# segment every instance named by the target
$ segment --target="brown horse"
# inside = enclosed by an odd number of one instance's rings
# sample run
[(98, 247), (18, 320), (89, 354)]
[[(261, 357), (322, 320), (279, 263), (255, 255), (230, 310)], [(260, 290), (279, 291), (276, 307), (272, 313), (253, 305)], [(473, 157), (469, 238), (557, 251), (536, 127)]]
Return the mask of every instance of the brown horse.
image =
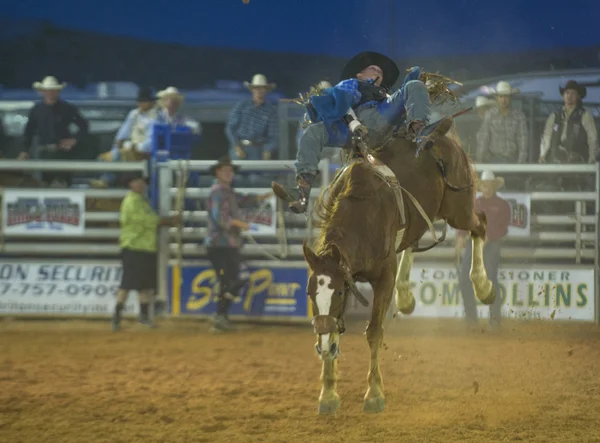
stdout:
[[(382, 412), (385, 403), (378, 355), (383, 337), (383, 321), (395, 292), (397, 308), (404, 314), (412, 313), (416, 305), (410, 286), (409, 278), (412, 259), (410, 248), (426, 231), (433, 219), (444, 219), (452, 227), (470, 232), (473, 244), (473, 255), (470, 275), (477, 298), (485, 304), (491, 304), (495, 298), (495, 290), (487, 277), (483, 262), (483, 245), (486, 233), (486, 220), (484, 214), (474, 212), (474, 200), (476, 176), (467, 156), (458, 144), (446, 137), (441, 137), (432, 150), (445, 164), (447, 181), (465, 189), (457, 191), (447, 185), (430, 152), (424, 151), (416, 158), (416, 144), (403, 138), (395, 138), (377, 155), (377, 159), (389, 167), (398, 179), (399, 184), (415, 198), (417, 205), (411, 198), (403, 199), (404, 219), (400, 212), (396, 192), (376, 174), (373, 166), (365, 161), (355, 162), (343, 171), (330, 187), (327, 198), (323, 194), (314, 206), (321, 231), (314, 253), (304, 242), (304, 256), (310, 268), (307, 290), (316, 314), (313, 320), (317, 340), (316, 349), (322, 361), (322, 387), (319, 399), (319, 414), (333, 413), (339, 406), (339, 397), (336, 391), (338, 354), (340, 334), (344, 332), (343, 313), (351, 293), (364, 303), (368, 303), (356, 288), (355, 281), (370, 282), (374, 293), (371, 317), (366, 333), (371, 352), (368, 387), (364, 400), (364, 411), (369, 412)], [(397, 253), (403, 252), (401, 263), (397, 263)], [(419, 203), (428, 221), (418, 209)]]

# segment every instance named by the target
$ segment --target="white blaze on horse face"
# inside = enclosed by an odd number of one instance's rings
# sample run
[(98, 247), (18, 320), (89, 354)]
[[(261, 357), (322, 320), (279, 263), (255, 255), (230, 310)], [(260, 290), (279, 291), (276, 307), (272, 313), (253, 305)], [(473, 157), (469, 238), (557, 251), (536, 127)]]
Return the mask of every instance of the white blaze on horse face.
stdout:
[[(331, 282), (331, 277), (324, 275), (317, 275), (317, 286), (315, 298), (319, 315), (329, 315), (334, 291), (330, 286)], [(329, 350), (329, 342), (330, 334), (321, 334), (321, 348), (324, 352)]]

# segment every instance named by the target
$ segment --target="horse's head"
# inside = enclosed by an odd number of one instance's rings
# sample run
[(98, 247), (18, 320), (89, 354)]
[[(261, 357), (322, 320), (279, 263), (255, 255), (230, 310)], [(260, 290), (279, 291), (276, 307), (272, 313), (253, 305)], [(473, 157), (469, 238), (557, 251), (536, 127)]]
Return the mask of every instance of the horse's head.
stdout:
[(314, 331), (318, 338), (316, 345), (316, 349), (322, 359), (335, 359), (339, 353), (339, 335), (344, 332), (343, 317), (347, 299), (350, 292), (355, 294), (363, 304), (368, 303), (358, 291), (348, 270), (344, 268), (341, 253), (335, 245), (331, 245), (325, 254), (317, 255), (304, 242), (303, 247), (304, 255), (310, 269), (307, 290), (312, 302), (314, 315), (313, 321)]

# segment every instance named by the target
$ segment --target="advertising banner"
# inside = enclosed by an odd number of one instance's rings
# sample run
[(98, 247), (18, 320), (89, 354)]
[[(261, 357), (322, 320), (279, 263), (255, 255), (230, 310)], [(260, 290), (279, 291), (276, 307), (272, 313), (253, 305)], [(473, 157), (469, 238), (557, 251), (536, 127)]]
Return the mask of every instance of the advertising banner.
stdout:
[(85, 214), (85, 195), (83, 191), (63, 189), (43, 189), (32, 191), (13, 189), (4, 189), (2, 204), (2, 228), (5, 236), (15, 235), (22, 236), (32, 235), (57, 236), (80, 236), (84, 234)]
[[(251, 261), (248, 265), (249, 282), (241, 301), (232, 305), (230, 312), (231, 316), (259, 317), (263, 316), (284, 318), (289, 317), (308, 318), (308, 299), (306, 294), (307, 270), (306, 266), (300, 267), (287, 266), (279, 267), (256, 267)], [(180, 271), (178, 267), (172, 267), (169, 271), (170, 290), (172, 315), (213, 315), (216, 311), (216, 303), (219, 290), (219, 284), (215, 271), (209, 266), (184, 266)]]
[[(98, 316), (113, 314), (116, 299), (115, 297), (121, 280), (121, 267), (117, 264), (76, 264), (72, 263), (56, 264), (29, 263), (23, 262), (0, 263), (0, 314), (28, 314), (93, 315)], [(139, 310), (136, 293), (132, 291), (129, 296), (125, 311), (128, 314), (137, 314)]]

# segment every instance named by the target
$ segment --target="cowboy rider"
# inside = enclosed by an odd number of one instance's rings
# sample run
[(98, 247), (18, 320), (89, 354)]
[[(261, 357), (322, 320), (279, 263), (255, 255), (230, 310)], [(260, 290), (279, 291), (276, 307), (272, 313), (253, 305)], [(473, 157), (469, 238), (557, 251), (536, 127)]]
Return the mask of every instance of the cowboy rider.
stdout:
[[(387, 92), (397, 80), (400, 72), (396, 64), (387, 56), (373, 52), (363, 52), (352, 58), (343, 69), (340, 83), (324, 91), (322, 95), (312, 95), (310, 100), (316, 119), (320, 120), (309, 125), (301, 136), (295, 165), (297, 188), (288, 188), (273, 181), (272, 188), (276, 195), (288, 203), (294, 213), (306, 213), (312, 183), (317, 174), (322, 149), (326, 146), (343, 147), (349, 141), (351, 132), (363, 135), (370, 130), (379, 137), (389, 133), (401, 125), (405, 125), (408, 138), (414, 139), (418, 137), (429, 120), (430, 108), (430, 100), (427, 86), (420, 79), (422, 70), (417, 67), (412, 69), (406, 77), (401, 88), (390, 96)], [(443, 136), (451, 126), (452, 119), (446, 118), (435, 129), (431, 137)]]

